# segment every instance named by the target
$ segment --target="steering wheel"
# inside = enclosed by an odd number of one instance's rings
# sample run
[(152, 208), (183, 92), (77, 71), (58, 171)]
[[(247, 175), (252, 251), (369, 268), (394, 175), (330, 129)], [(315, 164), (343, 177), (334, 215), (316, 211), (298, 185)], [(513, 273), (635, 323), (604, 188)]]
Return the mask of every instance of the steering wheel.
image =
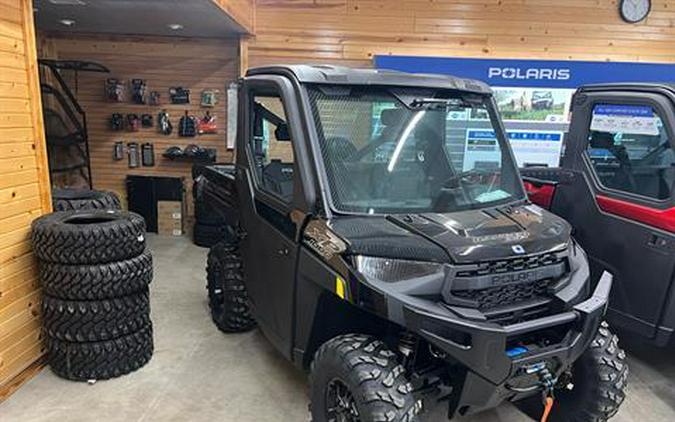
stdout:
[(496, 174), (494, 170), (490, 170), (475, 168), (469, 170), (454, 174), (444, 181), (442, 185), (443, 188), (454, 188), (462, 186), (457, 183), (462, 182), (466, 185), (474, 185), (478, 184), (483, 176), (492, 175)]

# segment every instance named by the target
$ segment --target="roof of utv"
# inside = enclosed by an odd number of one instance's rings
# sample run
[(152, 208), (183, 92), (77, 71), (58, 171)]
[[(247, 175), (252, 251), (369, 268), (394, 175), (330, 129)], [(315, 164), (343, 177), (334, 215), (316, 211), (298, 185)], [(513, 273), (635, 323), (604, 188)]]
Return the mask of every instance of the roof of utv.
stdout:
[(644, 82), (623, 82), (619, 83), (606, 83), (588, 84), (584, 85), (579, 88), (579, 92), (605, 91), (616, 90), (639, 91), (648, 91), (656, 89), (665, 89), (675, 93), (675, 83), (666, 83), (656, 82), (652, 83)]
[(354, 69), (340, 66), (324, 65), (272, 65), (249, 69), (246, 76), (265, 75), (275, 74), (295, 78), (301, 83), (315, 84), (399, 86), (458, 90), (481, 94), (488, 94), (492, 92), (488, 85), (479, 81), (435, 74), (415, 74), (389, 70), (361, 69)]

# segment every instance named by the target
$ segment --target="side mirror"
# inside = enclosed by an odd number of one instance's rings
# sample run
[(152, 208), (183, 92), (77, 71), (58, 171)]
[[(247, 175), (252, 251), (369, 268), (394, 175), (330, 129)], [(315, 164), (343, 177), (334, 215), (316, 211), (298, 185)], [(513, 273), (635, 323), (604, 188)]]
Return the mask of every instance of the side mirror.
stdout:
[(279, 141), (291, 141), (290, 134), (289, 135), (288, 125), (285, 123), (280, 123), (275, 130), (275, 136), (278, 142)]

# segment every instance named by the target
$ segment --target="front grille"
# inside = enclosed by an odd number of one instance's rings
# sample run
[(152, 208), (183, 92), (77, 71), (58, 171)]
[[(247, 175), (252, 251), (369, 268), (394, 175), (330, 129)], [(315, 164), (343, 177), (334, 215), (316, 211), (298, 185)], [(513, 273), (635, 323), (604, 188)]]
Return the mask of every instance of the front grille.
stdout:
[(503, 260), (492, 261), (469, 266), (465, 269), (461, 269), (456, 273), (456, 277), (475, 277), (496, 274), (506, 273), (538, 268), (561, 263), (565, 261), (565, 257), (562, 254), (550, 253), (526, 257)]
[(564, 274), (568, 273), (569, 269), (566, 250), (561, 252), (551, 253), (484, 262), (456, 267), (449, 288), (444, 295), (444, 300), (448, 305), (475, 308), (486, 314), (500, 314), (515, 306), (521, 310), (516, 309), (517, 314), (512, 318), (519, 319), (526, 316), (522, 315), (522, 308), (537, 302), (549, 302), (551, 298), (553, 289)]
[(506, 285), (477, 290), (460, 290), (452, 291), (452, 295), (458, 298), (472, 301), (476, 303), (479, 310), (485, 310), (512, 305), (522, 302), (539, 299), (547, 295), (547, 290), (555, 281), (551, 279), (523, 283)]

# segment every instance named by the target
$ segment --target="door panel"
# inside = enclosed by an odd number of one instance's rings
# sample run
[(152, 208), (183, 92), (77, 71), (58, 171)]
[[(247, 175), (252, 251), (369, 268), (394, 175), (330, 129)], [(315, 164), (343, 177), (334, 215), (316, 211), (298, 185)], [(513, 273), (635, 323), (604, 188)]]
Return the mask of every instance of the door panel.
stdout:
[[(588, 94), (584, 102), (575, 106), (570, 146), (574, 149), (563, 165), (574, 168), (574, 177), (558, 186), (553, 207), (575, 227), (574, 236), (588, 253), (595, 281), (604, 270), (612, 272), (615, 278), (610, 304), (609, 317), (616, 324), (652, 338), (661, 322), (673, 282), (675, 263), (674, 207), (669, 163), (653, 165), (644, 161), (666, 150), (668, 155), (675, 145), (672, 133), (674, 118), (671, 111), (673, 106), (666, 97), (654, 94), (616, 93)], [(626, 110), (643, 111), (650, 107), (662, 121), (657, 133), (654, 127), (630, 129), (630, 121), (618, 116), (603, 125), (594, 123), (598, 105), (626, 106)]]
[(240, 245), (244, 262), (245, 281), (250, 299), (253, 313), (261, 328), (269, 340), (286, 356), (290, 358), (292, 318), (292, 304), (294, 288), (295, 267), (298, 249), (293, 239), (279, 229), (278, 222), (286, 219), (287, 214), (267, 204), (265, 199), (256, 198), (256, 193), (252, 183), (241, 183), (240, 189), (250, 189), (252, 200), (241, 204), (241, 222), (246, 234)]
[(266, 336), (286, 357), (291, 358), (293, 323), (293, 300), (295, 289), (295, 273), (299, 246), (296, 237), (297, 227), (290, 217), (291, 210), (296, 208), (303, 191), (298, 175), (295, 150), (299, 131), (287, 123), (288, 113), (288, 102), (292, 101), (292, 96), (281, 78), (269, 78), (262, 80), (245, 80), (240, 99), (240, 132), (238, 138), (237, 188), (240, 199), (241, 224), (245, 234), (240, 245), (244, 262), (245, 282), (251, 302), (252, 312)]

